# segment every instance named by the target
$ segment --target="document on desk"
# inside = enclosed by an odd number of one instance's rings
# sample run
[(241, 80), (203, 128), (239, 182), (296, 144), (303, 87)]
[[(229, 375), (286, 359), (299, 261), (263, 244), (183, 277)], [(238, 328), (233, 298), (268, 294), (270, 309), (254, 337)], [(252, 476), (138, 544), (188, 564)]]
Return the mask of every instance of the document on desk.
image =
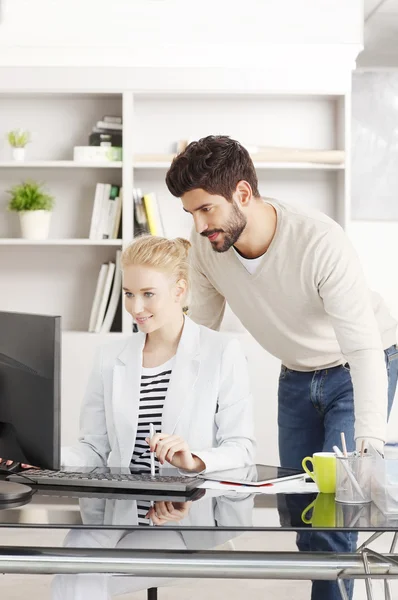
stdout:
[(318, 491), (317, 485), (313, 482), (307, 483), (304, 478), (299, 480), (284, 481), (259, 487), (251, 486), (229, 484), (210, 480), (205, 480), (199, 487), (203, 489), (222, 491), (227, 492), (231, 491), (244, 494), (251, 494), (255, 493), (260, 494), (276, 494), (283, 493), (287, 494), (302, 493), (317, 493)]

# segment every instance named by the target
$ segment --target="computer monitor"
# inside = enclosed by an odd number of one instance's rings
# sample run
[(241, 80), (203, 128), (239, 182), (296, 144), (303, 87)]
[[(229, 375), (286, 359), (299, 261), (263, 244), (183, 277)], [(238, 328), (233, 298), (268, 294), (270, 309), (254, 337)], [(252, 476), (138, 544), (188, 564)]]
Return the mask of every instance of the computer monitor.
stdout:
[(61, 317), (47, 316), (0, 311), (0, 457), (49, 469), (60, 469), (60, 361)]

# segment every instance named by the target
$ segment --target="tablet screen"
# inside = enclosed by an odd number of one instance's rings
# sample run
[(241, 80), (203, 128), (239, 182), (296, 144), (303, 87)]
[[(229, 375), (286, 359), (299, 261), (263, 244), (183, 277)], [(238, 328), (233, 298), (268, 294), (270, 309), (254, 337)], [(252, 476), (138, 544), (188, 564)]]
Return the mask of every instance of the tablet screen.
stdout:
[(302, 470), (266, 465), (259, 464), (241, 468), (209, 473), (201, 476), (206, 479), (246, 485), (252, 485), (256, 486), (274, 482), (283, 479), (292, 479), (302, 477), (304, 474)]

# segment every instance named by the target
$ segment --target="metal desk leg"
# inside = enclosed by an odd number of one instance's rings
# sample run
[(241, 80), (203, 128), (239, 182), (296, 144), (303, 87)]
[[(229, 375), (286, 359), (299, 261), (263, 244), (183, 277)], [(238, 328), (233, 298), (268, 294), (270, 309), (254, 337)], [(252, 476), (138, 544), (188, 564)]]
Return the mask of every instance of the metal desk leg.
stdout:
[(367, 596), (368, 600), (372, 600), (374, 599), (373, 595), (371, 578), (370, 575), (370, 571), (368, 559), (368, 555), (366, 551), (362, 551), (362, 557), (364, 565), (364, 569), (366, 574), (370, 577), (366, 577), (365, 581)]
[[(385, 600), (392, 600), (392, 597), (390, 583), (388, 579), (384, 580), (384, 586)], [(392, 542), (390, 550), (390, 554), (393, 554), (398, 540), (398, 532), (395, 532)]]
[(398, 532), (395, 532), (391, 546), (390, 553), (391, 554), (393, 554), (395, 550), (396, 544), (398, 540)]
[(387, 580), (384, 580), (384, 584), (385, 600), (392, 600), (391, 590), (390, 587), (389, 580), (385, 579)]
[(338, 576), (337, 582), (341, 596), (342, 600), (349, 600), (349, 598), (345, 587), (344, 580), (339, 577)]
[(147, 591), (147, 600), (158, 600), (158, 592), (157, 588), (149, 588)]

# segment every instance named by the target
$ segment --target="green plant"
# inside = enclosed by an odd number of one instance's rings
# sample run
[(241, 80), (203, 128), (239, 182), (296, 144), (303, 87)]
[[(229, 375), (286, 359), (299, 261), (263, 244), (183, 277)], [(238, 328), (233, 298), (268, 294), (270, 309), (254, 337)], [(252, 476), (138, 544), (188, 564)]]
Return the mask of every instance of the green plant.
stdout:
[(6, 192), (11, 195), (11, 198), (8, 205), (9, 210), (18, 212), (22, 211), (41, 210), (51, 211), (54, 205), (54, 197), (47, 194), (42, 190), (42, 184), (34, 181), (27, 181), (13, 187)]
[(12, 130), (7, 134), (7, 138), (10, 145), (15, 148), (24, 148), (31, 140), (30, 136), (30, 132), (20, 129), (15, 129), (17, 130)]

